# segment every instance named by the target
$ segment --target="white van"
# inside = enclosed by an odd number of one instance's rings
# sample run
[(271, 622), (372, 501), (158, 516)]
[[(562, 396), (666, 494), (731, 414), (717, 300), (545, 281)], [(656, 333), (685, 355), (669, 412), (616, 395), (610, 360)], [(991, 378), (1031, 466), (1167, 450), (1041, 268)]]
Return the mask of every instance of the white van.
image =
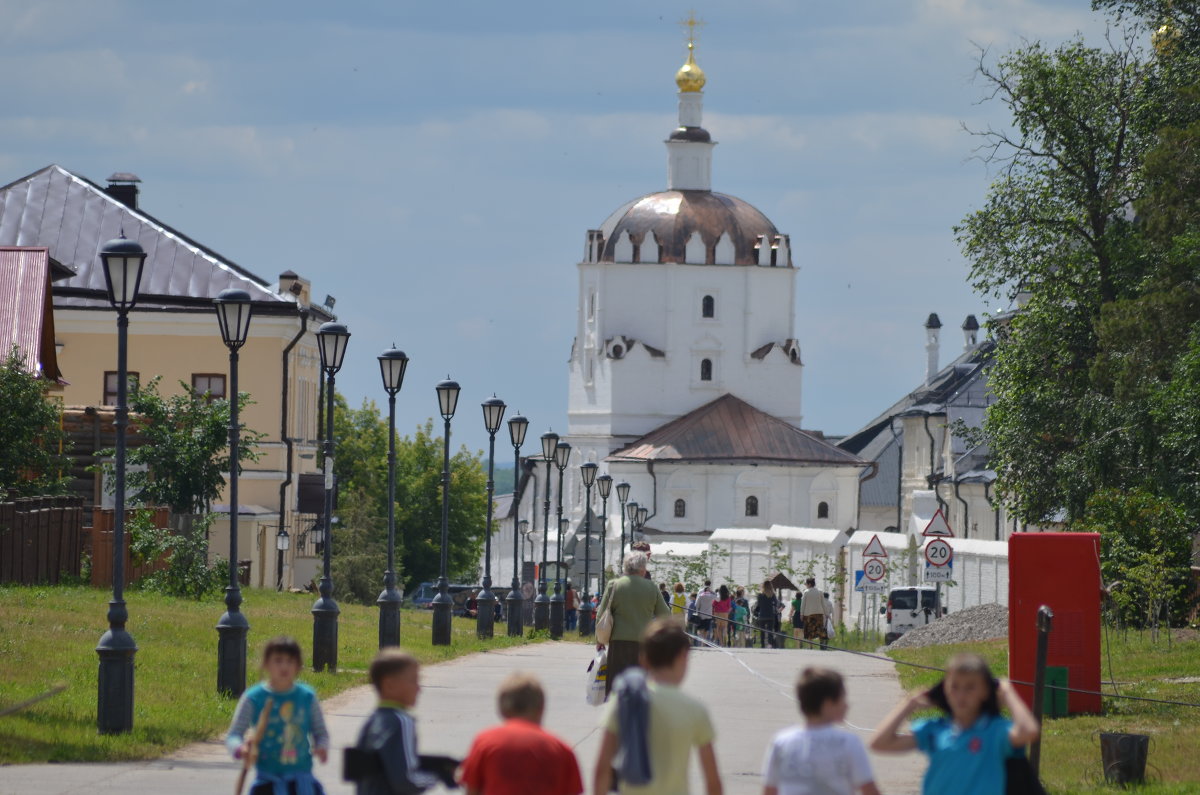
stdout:
[(909, 586), (891, 589), (886, 606), (881, 608), (880, 612), (886, 614), (887, 624), (885, 636), (885, 644), (889, 644), (911, 629), (927, 625), (945, 613), (940, 604), (940, 596), (935, 586)]

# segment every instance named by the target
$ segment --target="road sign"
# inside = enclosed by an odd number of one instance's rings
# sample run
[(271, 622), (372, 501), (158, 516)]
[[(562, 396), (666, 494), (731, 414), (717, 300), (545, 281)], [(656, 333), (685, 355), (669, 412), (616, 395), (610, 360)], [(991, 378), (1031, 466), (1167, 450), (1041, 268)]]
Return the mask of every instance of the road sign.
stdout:
[(888, 554), (881, 542), (877, 534), (875, 534), (862, 552), (862, 557), (866, 558), (873, 557), (878, 557), (887, 558)]
[(954, 534), (942, 510), (938, 509), (925, 528), (922, 535), (926, 537), (953, 537)]
[(924, 554), (927, 562), (934, 567), (943, 567), (951, 565), (953, 557), (953, 549), (947, 541), (941, 538), (934, 538), (926, 544)]
[(927, 563), (924, 568), (924, 580), (928, 582), (949, 582), (953, 581), (953, 563), (942, 566), (932, 566)]
[(865, 578), (871, 582), (879, 582), (885, 577), (887, 572), (886, 565), (883, 561), (877, 558), (869, 558), (864, 563), (863, 569)]
[(863, 593), (882, 594), (886, 594), (888, 591), (888, 587), (886, 583), (880, 582), (872, 582), (864, 579), (862, 589)]

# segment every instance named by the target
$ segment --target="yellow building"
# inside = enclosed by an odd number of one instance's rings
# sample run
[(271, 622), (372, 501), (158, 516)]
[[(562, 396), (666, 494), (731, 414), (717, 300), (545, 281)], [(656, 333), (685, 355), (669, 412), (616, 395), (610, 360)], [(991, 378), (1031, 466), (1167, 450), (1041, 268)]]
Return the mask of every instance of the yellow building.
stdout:
[[(239, 558), (249, 562), (249, 583), (272, 588), (282, 579), (284, 585), (308, 583), (315, 572), (323, 482), (316, 472), (319, 402), (323, 385), (314, 331), (333, 316), (327, 307), (312, 304), (309, 283), (288, 270), (273, 284), (166, 225), (138, 207), (138, 178), (131, 174), (114, 174), (105, 188), (53, 164), (0, 189), (0, 246), (42, 246), (53, 261), (76, 274), (53, 285), (54, 325), (59, 368), (66, 375), (61, 397), (76, 423), (93, 418), (95, 444), (87, 444), (87, 434), (76, 434), (76, 455), (90, 456), (111, 434), (111, 410), (117, 390), (116, 314), (109, 304), (98, 254), (104, 243), (123, 234), (139, 242), (147, 253), (137, 304), (130, 315), (128, 358), (130, 375), (144, 382), (161, 375), (160, 391), (165, 395), (181, 392), (181, 382), (218, 397), (227, 397), (228, 352), (220, 337), (212, 300), (223, 289), (236, 288), (249, 292), (254, 309), (249, 338), (240, 355), (239, 390), (250, 393), (253, 403), (241, 414), (244, 427), (263, 433), (260, 460), (246, 464), (240, 480)], [(210, 531), (210, 550), (217, 555), (228, 549), (228, 505), (213, 506), (224, 514)], [(112, 499), (91, 474), (74, 485), (89, 503), (112, 506)], [(286, 529), (290, 543), (281, 573), (277, 563), (277, 533)]]

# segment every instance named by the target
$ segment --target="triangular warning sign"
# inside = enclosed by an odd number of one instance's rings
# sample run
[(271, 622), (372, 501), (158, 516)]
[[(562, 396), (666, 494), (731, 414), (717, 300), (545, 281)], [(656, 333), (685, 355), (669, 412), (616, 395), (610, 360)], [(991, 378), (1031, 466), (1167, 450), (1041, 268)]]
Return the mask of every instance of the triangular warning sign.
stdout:
[(862, 557), (881, 557), (885, 558), (889, 556), (881, 542), (878, 535), (874, 535), (871, 540), (862, 552)]
[(954, 534), (941, 509), (938, 509), (922, 533), (923, 537), (954, 537)]

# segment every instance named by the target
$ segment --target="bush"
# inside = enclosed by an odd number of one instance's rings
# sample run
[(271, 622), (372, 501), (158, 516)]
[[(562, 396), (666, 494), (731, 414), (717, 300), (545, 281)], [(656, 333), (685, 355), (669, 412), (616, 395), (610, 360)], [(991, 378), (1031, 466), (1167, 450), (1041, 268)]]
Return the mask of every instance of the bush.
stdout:
[(228, 581), (228, 564), (220, 558), (210, 565), (208, 561), (207, 532), (214, 518), (212, 514), (198, 516), (179, 532), (154, 526), (152, 511), (141, 509), (135, 512), (128, 524), (131, 558), (138, 563), (150, 562), (167, 555), (167, 567), (140, 578), (135, 584), (138, 588), (166, 595), (200, 600), (220, 593)]

